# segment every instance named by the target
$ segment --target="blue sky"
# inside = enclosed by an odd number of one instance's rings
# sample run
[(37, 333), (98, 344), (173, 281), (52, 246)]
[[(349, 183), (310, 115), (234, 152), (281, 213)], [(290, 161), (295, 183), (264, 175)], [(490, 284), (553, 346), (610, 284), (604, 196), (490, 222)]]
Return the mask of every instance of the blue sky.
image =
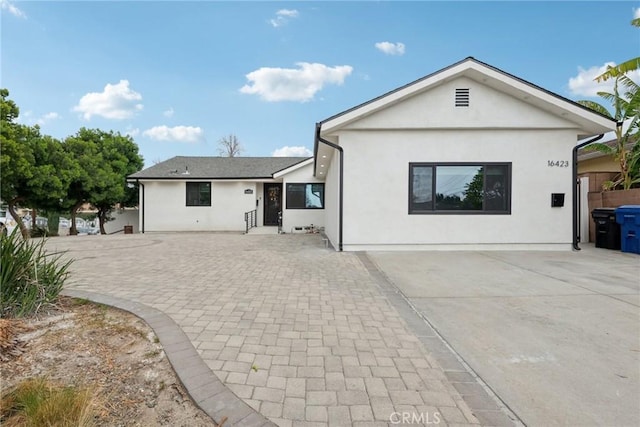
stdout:
[(640, 16), (640, 1), (542, 2), (383, 2), (273, 2), (151, 1), (127, 2), (1, 1), (1, 83), (21, 109), (20, 122), (40, 125), (43, 133), (62, 139), (83, 127), (118, 131), (133, 136), (148, 166), (176, 155), (217, 156), (218, 141), (229, 133), (238, 136), (246, 156), (308, 155), (312, 149), (315, 123), (470, 56), (571, 99), (592, 99), (598, 89), (591, 79), (609, 63), (617, 63), (640, 54), (640, 29), (630, 26), (630, 20)]

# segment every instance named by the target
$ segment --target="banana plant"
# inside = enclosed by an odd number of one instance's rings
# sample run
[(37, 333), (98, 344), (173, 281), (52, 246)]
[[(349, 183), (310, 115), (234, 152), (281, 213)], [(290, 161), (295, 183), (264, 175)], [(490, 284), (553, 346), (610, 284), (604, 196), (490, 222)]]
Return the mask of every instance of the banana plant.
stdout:
[(620, 164), (620, 174), (614, 180), (605, 182), (603, 186), (603, 190), (610, 190), (621, 186), (625, 191), (640, 183), (640, 174), (638, 166), (640, 162), (640, 149), (638, 149), (638, 135), (640, 128), (640, 86), (624, 74), (617, 71), (614, 67), (609, 67), (615, 77), (613, 93), (605, 92), (598, 92), (598, 95), (611, 103), (613, 108), (614, 114), (601, 104), (593, 101), (578, 101), (578, 103), (614, 120), (618, 123), (615, 132), (615, 144), (611, 145), (604, 143), (594, 143), (584, 148), (588, 151), (598, 151), (604, 154), (610, 155)]

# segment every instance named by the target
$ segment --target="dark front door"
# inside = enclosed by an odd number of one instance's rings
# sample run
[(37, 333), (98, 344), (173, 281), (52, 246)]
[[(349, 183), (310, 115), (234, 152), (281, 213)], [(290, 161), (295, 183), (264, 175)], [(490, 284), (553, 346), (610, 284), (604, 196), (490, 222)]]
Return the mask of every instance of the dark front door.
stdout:
[(282, 209), (282, 184), (268, 184), (264, 183), (264, 226), (273, 225), (278, 225), (278, 221), (279, 215)]

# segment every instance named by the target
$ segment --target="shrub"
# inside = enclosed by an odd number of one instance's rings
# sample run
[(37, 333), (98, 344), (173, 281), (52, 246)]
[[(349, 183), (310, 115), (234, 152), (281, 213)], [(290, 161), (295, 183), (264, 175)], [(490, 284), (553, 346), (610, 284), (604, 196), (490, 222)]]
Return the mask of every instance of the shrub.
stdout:
[(51, 235), (51, 233), (49, 233), (48, 229), (44, 227), (37, 227), (35, 228), (31, 228), (30, 231), (30, 237), (35, 238), (46, 237)]
[(8, 236), (0, 237), (0, 259), (1, 263), (0, 272), (0, 317), (21, 317), (37, 313), (40, 308), (56, 301), (68, 275), (68, 269), (72, 261), (63, 261), (61, 253), (47, 253), (44, 248), (45, 240), (41, 239), (24, 240), (19, 233), (12, 233)]
[(27, 379), (15, 387), (3, 393), (0, 402), (0, 421), (3, 426), (37, 426), (84, 427), (94, 425), (95, 395), (91, 390), (57, 386), (43, 378)]

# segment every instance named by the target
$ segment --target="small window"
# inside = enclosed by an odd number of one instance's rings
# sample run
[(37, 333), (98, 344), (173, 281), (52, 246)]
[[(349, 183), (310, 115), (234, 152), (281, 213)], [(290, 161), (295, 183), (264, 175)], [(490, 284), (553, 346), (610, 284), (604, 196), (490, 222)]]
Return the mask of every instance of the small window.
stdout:
[(324, 183), (288, 183), (286, 187), (286, 209), (324, 209)]
[(510, 207), (511, 163), (460, 163), (456, 164), (448, 163), (435, 164), (431, 163), (410, 163), (409, 168), (409, 214), (436, 213), (473, 213), (496, 214), (510, 214)]
[(455, 106), (458, 107), (469, 107), (470, 103), (470, 89), (468, 88), (459, 88), (455, 90)]
[(186, 206), (211, 206), (211, 182), (186, 182)]

